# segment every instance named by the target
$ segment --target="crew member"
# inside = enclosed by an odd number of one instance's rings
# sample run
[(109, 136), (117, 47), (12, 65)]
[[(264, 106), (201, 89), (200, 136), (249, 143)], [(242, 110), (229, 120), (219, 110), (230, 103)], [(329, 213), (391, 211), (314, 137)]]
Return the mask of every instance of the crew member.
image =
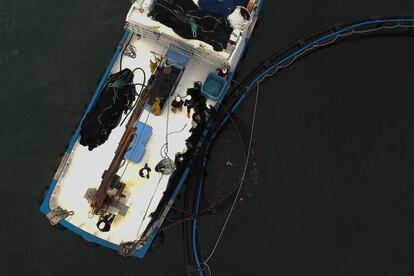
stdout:
[(172, 108), (172, 112), (176, 113), (177, 111), (180, 112), (181, 112), (184, 104), (184, 102), (180, 96), (177, 96), (171, 104)]
[(192, 117), (192, 129), (191, 127), (190, 132), (194, 132), (197, 127), (198, 127), (202, 124), (202, 120), (200, 114), (197, 112), (195, 112)]
[(162, 115), (161, 114), (161, 101), (160, 97), (156, 97), (154, 102), (151, 108), (151, 112), (156, 116)]
[(188, 107), (187, 108), (187, 117), (190, 118), (191, 109), (193, 109), (194, 108), (196, 103), (192, 96), (190, 95), (189, 94), (186, 98), (185, 103), (184, 101), (184, 106)]
[(217, 74), (221, 77), (222, 77), (226, 79), (228, 75), (228, 69), (225, 67), (221, 68), (218, 68), (217, 70)]
[(202, 82), (198, 81), (196, 83), (195, 81), (193, 88), (191, 88), (187, 89), (187, 95), (186, 100), (183, 105), (187, 107), (187, 117), (190, 118), (190, 113), (192, 108), (196, 112), (204, 112), (204, 110), (206, 99), (201, 93)]

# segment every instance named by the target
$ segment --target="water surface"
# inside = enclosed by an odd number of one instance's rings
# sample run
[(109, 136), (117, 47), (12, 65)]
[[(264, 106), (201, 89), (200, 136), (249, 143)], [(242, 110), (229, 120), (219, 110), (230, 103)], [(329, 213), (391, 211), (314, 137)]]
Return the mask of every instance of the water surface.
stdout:
[[(413, 235), (414, 188), (413, 183), (414, 138), (412, 72), (414, 38), (363, 40), (332, 47), (307, 57), (262, 86), (258, 113), (256, 134), (260, 184), (253, 197), (235, 212), (215, 256), (210, 263), (214, 275), (413, 275)], [(1, 144), (0, 156), (2, 216), (0, 246), (2, 260), (0, 270), (2, 275), (148, 275), (185, 275), (185, 267), (181, 227), (169, 229), (165, 244), (157, 251), (143, 260), (121, 258), (103, 248), (87, 248), (75, 234), (54, 230), (39, 211), (36, 199), (52, 178), (59, 158), (96, 86), (97, 77), (107, 65), (122, 34), (123, 21), (129, 6), (129, 1), (92, 0), (88, 1), (42, 1), (2, 0), (0, 4), (0, 64), (3, 69), (0, 79), (2, 90), (0, 94)], [(268, 1), (264, 5), (265, 16), (242, 66), (241, 77), (267, 56), (304, 36), (330, 27), (338, 22), (354, 20), (374, 15), (391, 15), (414, 12), (414, 1), (327, 1)], [(253, 101), (251, 97), (238, 114), (248, 121)]]

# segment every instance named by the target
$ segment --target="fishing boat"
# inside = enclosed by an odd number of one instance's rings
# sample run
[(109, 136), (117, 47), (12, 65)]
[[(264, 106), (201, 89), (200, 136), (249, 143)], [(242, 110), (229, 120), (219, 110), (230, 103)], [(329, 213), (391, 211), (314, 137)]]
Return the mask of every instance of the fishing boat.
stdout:
[(205, 1), (181, 0), (138, 0), (133, 2), (126, 17), (125, 32), (62, 159), (50, 185), (46, 191), (40, 209), (47, 217), (52, 225), (60, 225), (72, 231), (88, 241), (117, 251), (123, 256), (134, 256), (143, 258), (160, 232), (164, 221), (186, 180), (192, 165), (191, 159), (203, 134), (204, 129), (219, 107), (229, 88), (257, 21), (262, 0)]

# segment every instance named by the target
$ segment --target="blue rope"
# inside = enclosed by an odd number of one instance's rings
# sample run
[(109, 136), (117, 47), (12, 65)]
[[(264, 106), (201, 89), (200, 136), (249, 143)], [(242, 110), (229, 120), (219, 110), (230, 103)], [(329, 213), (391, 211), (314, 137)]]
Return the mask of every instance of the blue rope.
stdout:
[[(322, 42), (328, 42), (346, 33), (356, 31), (353, 29), (371, 25), (389, 23), (395, 23), (395, 26), (390, 26), (388, 27), (402, 28), (403, 26), (398, 26), (402, 23), (409, 23), (414, 24), (414, 18), (394, 18), (392, 19), (380, 19), (370, 20), (353, 24), (337, 31), (323, 36), (307, 44), (298, 50), (276, 62), (257, 76), (246, 88), (238, 100), (232, 108), (231, 111), (233, 113), (237, 110), (252, 88), (256, 86), (265, 76), (287, 63), (292, 61), (303, 54), (308, 50), (316, 46), (321, 46)], [(194, 212), (196, 215), (193, 221), (192, 229), (193, 237), (192, 236), (194, 254), (197, 267), (199, 270), (199, 275), (204, 276), (199, 257), (196, 244), (196, 232), (198, 219), (199, 205), (204, 182), (204, 178), (200, 181), (196, 206)], [(212, 135), (207, 145), (203, 161), (203, 166), (205, 169), (207, 162), (207, 154), (214, 139), (218, 133), (229, 119), (231, 113), (228, 113)], [(406, 27), (414, 28), (414, 25), (405, 26)], [(360, 30), (363, 31), (375, 31), (375, 29), (370, 30)], [(207, 127), (208, 129), (211, 125), (210, 123)]]

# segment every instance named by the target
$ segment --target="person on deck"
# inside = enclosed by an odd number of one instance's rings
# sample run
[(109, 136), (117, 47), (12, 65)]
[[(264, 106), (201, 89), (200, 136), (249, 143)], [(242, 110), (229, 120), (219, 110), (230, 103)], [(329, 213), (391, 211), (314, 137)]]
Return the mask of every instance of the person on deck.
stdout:
[(187, 98), (183, 105), (187, 107), (187, 117), (190, 118), (190, 115), (191, 109), (194, 109), (194, 112), (199, 113), (202, 118), (203, 122), (205, 118), (206, 102), (206, 98), (201, 94), (201, 90), (202, 84), (200, 81), (194, 83), (194, 87), (187, 90)]
[(151, 108), (151, 112), (156, 116), (160, 116), (161, 114), (161, 101), (160, 97), (156, 97), (154, 102)]
[(172, 112), (176, 113), (177, 111), (180, 112), (181, 112), (183, 107), (184, 103), (181, 97), (179, 96), (177, 96), (171, 104), (172, 108)]
[(190, 118), (191, 110), (192, 109), (195, 107), (195, 102), (191, 95), (188, 95), (186, 98), (185, 103), (184, 101), (184, 106), (188, 107), (187, 108), (187, 117)]

